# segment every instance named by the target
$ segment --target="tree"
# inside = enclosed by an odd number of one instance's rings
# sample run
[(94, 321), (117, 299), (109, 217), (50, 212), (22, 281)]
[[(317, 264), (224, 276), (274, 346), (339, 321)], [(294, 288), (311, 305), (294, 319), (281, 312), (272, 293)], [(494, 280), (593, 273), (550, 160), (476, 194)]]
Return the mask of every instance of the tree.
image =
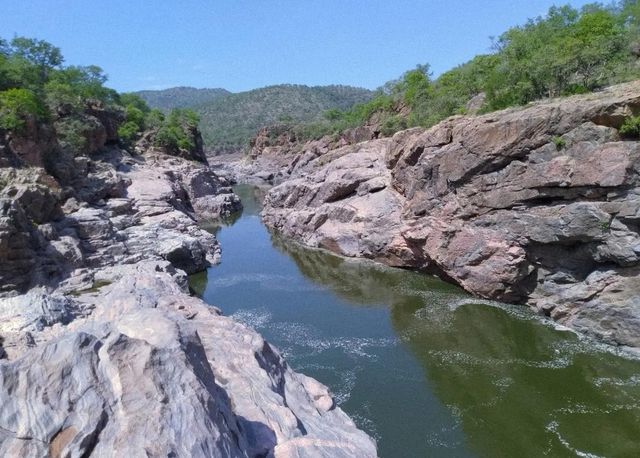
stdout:
[(25, 127), (26, 121), (29, 117), (40, 118), (44, 113), (41, 105), (35, 94), (26, 89), (12, 88), (0, 93), (0, 128), (13, 131), (19, 132)]
[(140, 97), (132, 93), (124, 93), (119, 95), (119, 99), (118, 101), (120, 105), (126, 107), (131, 105), (138, 109), (144, 113), (149, 113), (150, 109), (147, 103)]
[(13, 56), (21, 58), (35, 66), (39, 69), (40, 82), (44, 83), (47, 79), (50, 70), (60, 66), (64, 60), (62, 55), (60, 49), (43, 40), (39, 40), (31, 38), (21, 37), (15, 37), (11, 42), (11, 51)]
[(403, 90), (404, 96), (404, 100), (407, 105), (412, 106), (429, 97), (431, 87), (430, 82), (430, 67), (427, 63), (423, 65), (418, 65), (416, 68), (405, 73), (400, 84)]
[(198, 115), (191, 110), (185, 109), (173, 109), (162, 124), (155, 135), (154, 144), (174, 151), (181, 150), (191, 150), (195, 148), (194, 137), (194, 132), (199, 122)]
[(324, 116), (327, 120), (332, 121), (336, 121), (342, 118), (343, 117), (343, 113), (341, 110), (337, 109), (334, 109), (336, 108), (325, 111)]

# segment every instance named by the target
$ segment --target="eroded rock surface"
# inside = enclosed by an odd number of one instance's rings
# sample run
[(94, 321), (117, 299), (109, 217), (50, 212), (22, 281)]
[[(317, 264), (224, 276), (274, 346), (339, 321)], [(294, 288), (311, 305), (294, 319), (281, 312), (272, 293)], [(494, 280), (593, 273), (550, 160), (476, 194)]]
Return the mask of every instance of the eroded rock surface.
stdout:
[[(256, 333), (231, 319), (219, 315), (215, 309), (188, 295), (184, 273), (175, 269), (167, 261), (146, 261), (139, 263), (100, 270), (105, 286), (66, 299), (71, 310), (92, 310), (63, 326), (50, 326), (43, 333), (48, 339), (23, 350), (22, 356), (0, 364), (0, 455), (7, 456), (215, 456), (223, 457), (260, 456), (290, 457), (305, 456), (346, 457), (375, 456), (375, 445), (334, 403), (327, 389), (314, 380), (292, 371), (276, 351)], [(54, 321), (59, 316), (45, 312)]]
[(326, 248), (343, 255), (372, 258), (390, 265), (416, 268), (439, 274), (478, 296), (527, 304), (562, 323), (615, 344), (640, 348), (640, 234), (640, 142), (622, 139), (617, 132), (626, 117), (640, 112), (640, 82), (616, 86), (595, 94), (548, 101), (477, 117), (453, 117), (428, 130), (416, 129), (400, 132), (391, 139), (372, 140), (319, 153), (312, 147), (304, 147), (281, 168), (287, 179), (268, 194), (262, 216), (268, 225), (311, 246)]
[(222, 315), (214, 308), (189, 295), (186, 273), (198, 271), (218, 260), (220, 249), (214, 236), (200, 228), (198, 220), (225, 217), (239, 209), (239, 201), (226, 180), (211, 173), (203, 156), (186, 157), (151, 149), (133, 155), (108, 142), (114, 126), (106, 125), (88, 151), (70, 153), (48, 139), (30, 143), (0, 142), (0, 350), (0, 456), (55, 456), (297, 457), (302, 456), (349, 457), (376, 456), (375, 443), (337, 407), (325, 386), (290, 369), (277, 351), (253, 331)]

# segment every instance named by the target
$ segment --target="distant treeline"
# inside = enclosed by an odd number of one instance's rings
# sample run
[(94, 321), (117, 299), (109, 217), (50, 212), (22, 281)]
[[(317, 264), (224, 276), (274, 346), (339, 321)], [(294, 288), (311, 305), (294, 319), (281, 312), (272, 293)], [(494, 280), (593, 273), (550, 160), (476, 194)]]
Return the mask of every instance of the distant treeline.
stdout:
[(371, 99), (373, 92), (365, 89), (346, 86), (320, 86), (312, 87), (302, 85), (282, 84), (233, 94), (220, 89), (199, 89), (182, 87), (153, 91), (141, 91), (136, 93), (152, 107), (163, 110), (179, 107), (190, 107), (200, 116), (200, 128), (208, 149), (213, 152), (235, 152), (247, 147), (250, 140), (260, 128), (276, 123), (300, 124), (323, 120), (324, 111), (331, 109), (347, 110), (357, 103), (364, 103)]
[(538, 99), (590, 92), (611, 84), (627, 81), (640, 77), (638, 58), (640, 54), (640, 3), (636, 0), (626, 0), (606, 6), (598, 3), (588, 5), (579, 10), (570, 6), (552, 7), (546, 16), (530, 20), (525, 25), (511, 28), (493, 41), (493, 53), (478, 56), (432, 80), (428, 64), (407, 72), (398, 80), (389, 82), (379, 89), (372, 100), (345, 111), (335, 110), (326, 111), (324, 121), (293, 126), (299, 138), (315, 138), (372, 122), (380, 126), (383, 135), (390, 135), (399, 130), (416, 126), (428, 127), (452, 115), (466, 113), (469, 102), (478, 95), (476, 111), (487, 112), (528, 103)]

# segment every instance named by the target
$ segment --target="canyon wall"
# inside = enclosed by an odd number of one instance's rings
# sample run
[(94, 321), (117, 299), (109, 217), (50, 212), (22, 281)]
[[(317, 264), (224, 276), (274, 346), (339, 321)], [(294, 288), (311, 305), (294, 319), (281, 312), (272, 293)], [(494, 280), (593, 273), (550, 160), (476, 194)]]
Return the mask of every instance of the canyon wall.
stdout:
[(268, 226), (309, 246), (324, 248), (346, 256), (371, 258), (389, 265), (432, 272), (480, 297), (525, 304), (561, 323), (616, 345), (640, 348), (640, 142), (622, 138), (618, 130), (627, 118), (640, 113), (640, 81), (612, 87), (598, 93), (544, 101), (480, 116), (452, 117), (429, 129), (409, 129), (389, 138), (333, 145), (334, 139), (319, 140), (305, 145), (267, 148), (239, 171), (266, 169), (281, 182), (268, 193), (262, 215)]
[(189, 294), (186, 274), (202, 270), (218, 260), (221, 250), (214, 235), (200, 228), (199, 221), (227, 216), (241, 207), (227, 182), (208, 169), (200, 142), (194, 141), (195, 150), (173, 154), (153, 147), (144, 136), (136, 149), (121, 149), (114, 128), (118, 123), (107, 113), (95, 113), (95, 130), (89, 133), (86, 151), (71, 150), (58, 143), (54, 129), (34, 123), (19, 137), (0, 131), (0, 406), (0, 456), (276, 456), (376, 457), (376, 444), (337, 407), (327, 388), (315, 380), (294, 372), (277, 352), (254, 331), (221, 315), (219, 311)]

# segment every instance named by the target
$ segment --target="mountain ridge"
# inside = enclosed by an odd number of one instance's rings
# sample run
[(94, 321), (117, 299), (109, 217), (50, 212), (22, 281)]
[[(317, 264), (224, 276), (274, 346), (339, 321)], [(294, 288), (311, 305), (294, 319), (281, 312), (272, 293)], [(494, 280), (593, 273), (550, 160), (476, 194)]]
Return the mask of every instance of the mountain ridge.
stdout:
[(175, 108), (188, 108), (196, 104), (203, 103), (203, 99), (209, 101), (231, 94), (231, 92), (223, 88), (197, 88), (189, 86), (178, 86), (160, 90), (144, 90), (132, 92), (137, 95), (147, 102), (151, 107), (163, 110), (169, 110)]
[[(160, 109), (183, 108), (193, 109), (200, 117), (200, 126), (207, 148), (215, 153), (239, 151), (247, 147), (250, 140), (261, 127), (286, 120), (297, 122), (304, 122), (322, 119), (324, 113), (331, 109), (345, 110), (356, 104), (363, 103), (371, 99), (375, 93), (367, 89), (344, 85), (309, 86), (298, 84), (278, 84), (236, 93), (219, 94), (208, 100), (195, 100), (192, 96), (194, 91), (183, 91), (177, 93), (176, 89), (190, 89), (188, 88), (172, 88), (161, 91), (141, 91), (134, 93), (146, 101), (151, 107)], [(167, 97), (173, 97), (172, 103), (166, 103)]]

